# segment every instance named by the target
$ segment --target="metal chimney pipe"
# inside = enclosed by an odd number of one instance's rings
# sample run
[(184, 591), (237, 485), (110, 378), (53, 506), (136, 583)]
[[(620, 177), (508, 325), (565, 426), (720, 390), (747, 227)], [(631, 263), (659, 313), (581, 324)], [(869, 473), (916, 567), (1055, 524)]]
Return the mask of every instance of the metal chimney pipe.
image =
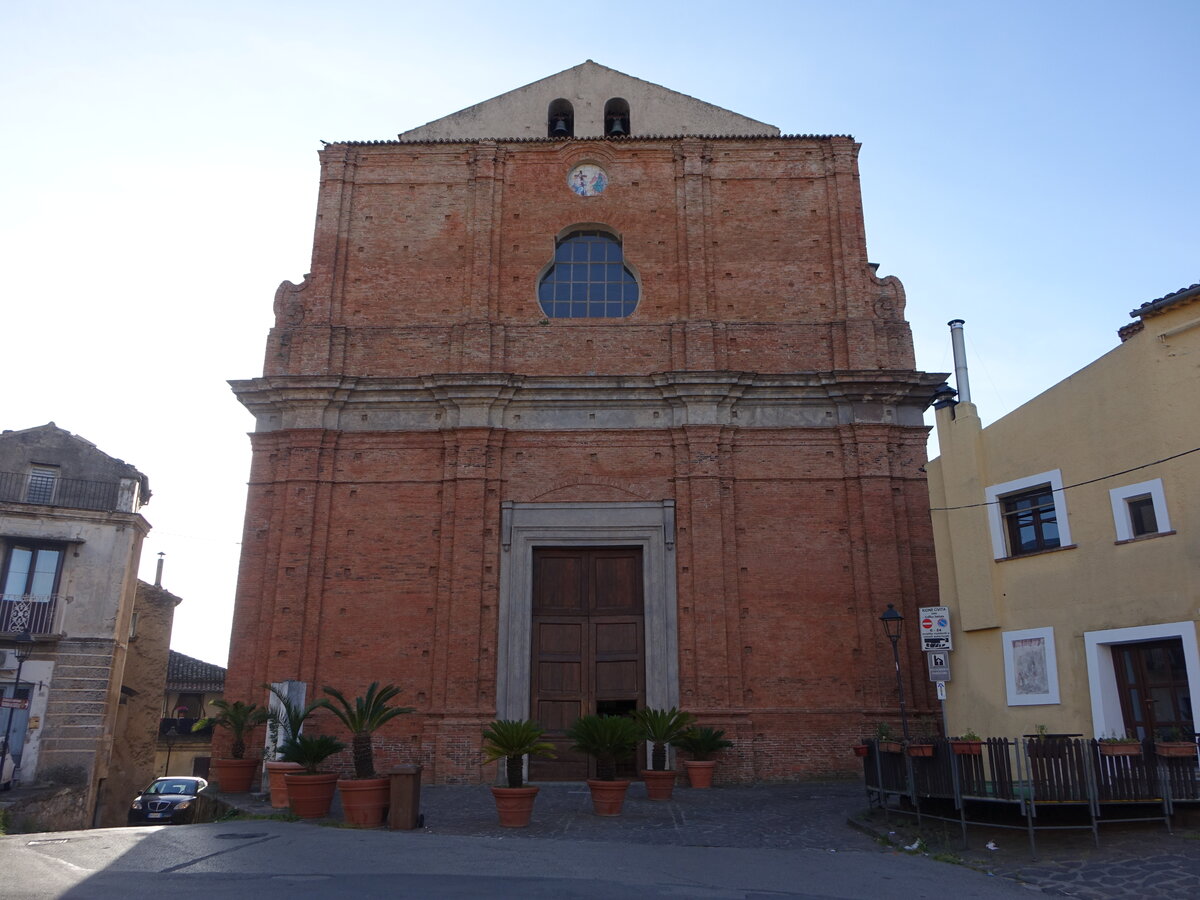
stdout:
[(165, 552), (159, 552), (157, 561), (155, 581), (154, 586), (160, 588), (162, 587), (162, 580)]
[(970, 390), (966, 358), (963, 328), (964, 320), (960, 319), (954, 319), (947, 323), (951, 330), (951, 334), (955, 373), (955, 383), (957, 390), (957, 399), (961, 402), (971, 402)]

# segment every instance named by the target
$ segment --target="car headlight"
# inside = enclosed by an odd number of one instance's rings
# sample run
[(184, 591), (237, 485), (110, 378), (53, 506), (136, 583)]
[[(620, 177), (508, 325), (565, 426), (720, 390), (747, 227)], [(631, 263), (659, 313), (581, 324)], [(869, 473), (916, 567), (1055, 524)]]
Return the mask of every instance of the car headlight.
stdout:
[(142, 809), (142, 803), (140, 798), (134, 800), (131, 805), (131, 809), (138, 810)]
[(186, 800), (178, 803), (175, 807), (176, 810), (182, 810), (187, 808), (191, 805), (191, 801)]

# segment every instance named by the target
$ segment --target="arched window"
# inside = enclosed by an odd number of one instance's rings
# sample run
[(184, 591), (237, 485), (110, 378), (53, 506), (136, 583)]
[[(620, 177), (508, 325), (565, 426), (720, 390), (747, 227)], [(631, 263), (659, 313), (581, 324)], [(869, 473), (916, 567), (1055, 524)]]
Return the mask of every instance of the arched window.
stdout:
[(621, 136), (630, 134), (630, 111), (628, 102), (621, 98), (612, 98), (606, 102), (604, 111), (605, 131), (605, 136)]
[(554, 261), (539, 283), (539, 303), (546, 316), (553, 318), (612, 318), (629, 316), (638, 304), (639, 289), (636, 279), (623, 262), (623, 251), (619, 240), (609, 233), (596, 230), (579, 230), (571, 233), (557, 243)]
[(548, 108), (547, 133), (549, 137), (574, 137), (573, 106), (568, 100), (560, 98), (552, 101)]

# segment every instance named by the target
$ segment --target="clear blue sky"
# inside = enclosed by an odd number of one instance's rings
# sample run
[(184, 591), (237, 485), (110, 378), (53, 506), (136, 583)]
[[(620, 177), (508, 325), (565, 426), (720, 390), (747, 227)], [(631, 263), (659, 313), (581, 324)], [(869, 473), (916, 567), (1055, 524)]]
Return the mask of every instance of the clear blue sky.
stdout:
[(272, 2), (7, 1), (1, 4), (0, 145), (0, 218), (6, 394), (0, 428), (26, 428), (52, 420), (147, 472), (156, 496), (143, 512), (154, 525), (141, 570), (151, 579), (157, 551), (168, 553), (164, 586), (182, 596), (172, 645), (183, 652), (223, 664), (234, 590), (252, 422), (224, 381), (258, 375), (277, 283), (308, 271), (321, 140), (380, 139), (590, 59), (778, 126), (786, 133), (851, 133), (862, 143), (861, 170), (870, 257), (905, 283), (920, 368), (951, 369), (947, 319), (966, 319), (974, 398), (986, 422), (997, 418), (1111, 348), (1129, 309), (1200, 279), (1196, 37), (1200, 32), (1200, 2), (944, 2), (602, 3), (581, 8), (560, 3)]

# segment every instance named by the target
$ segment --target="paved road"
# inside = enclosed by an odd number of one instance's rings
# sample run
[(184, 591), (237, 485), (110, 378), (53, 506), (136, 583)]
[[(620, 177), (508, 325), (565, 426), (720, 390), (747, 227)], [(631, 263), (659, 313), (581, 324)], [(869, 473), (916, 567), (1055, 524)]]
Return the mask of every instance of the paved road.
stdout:
[[(248, 819), (181, 828), (145, 828), (0, 838), (0, 897), (127, 897), (214, 894), (294, 898), (297, 893), (319, 897), (545, 897), (832, 898), (1007, 897), (1034, 892), (1099, 900), (1152, 897), (1156, 900), (1196, 900), (1200, 892), (1200, 822), (1184, 823), (1170, 836), (1157, 824), (1107, 827), (1097, 849), (1085, 832), (1047, 832), (1038, 837), (1040, 860), (1030, 861), (1026, 837), (1019, 831), (972, 829), (972, 850), (962, 851), (957, 827), (927, 823), (921, 834), (929, 855), (907, 855), (868, 836), (871, 832), (904, 846), (919, 836), (911, 818), (867, 811), (862, 786), (851, 782), (716, 788), (710, 791), (677, 790), (673, 802), (651, 803), (635, 784), (620, 818), (594, 817), (585, 785), (542, 784), (530, 829), (511, 830), (498, 827), (491, 795), (485, 786), (423, 787), (424, 828), (415, 832), (359, 831), (277, 820)], [(242, 795), (236, 802), (249, 815), (271, 815), (269, 805)], [(849, 826), (852, 817), (868, 834)]]
[(887, 853), (874, 849), (841, 851), (680, 846), (550, 838), (466, 837), (417, 832), (357, 831), (278, 821), (241, 821), (172, 828), (160, 826), (0, 838), (0, 869), (8, 880), (0, 892), (6, 898), (252, 897), (294, 899), (298, 894), (320, 897), (606, 898), (863, 898), (1009, 898), (1026, 893), (1012, 882), (922, 858)]

